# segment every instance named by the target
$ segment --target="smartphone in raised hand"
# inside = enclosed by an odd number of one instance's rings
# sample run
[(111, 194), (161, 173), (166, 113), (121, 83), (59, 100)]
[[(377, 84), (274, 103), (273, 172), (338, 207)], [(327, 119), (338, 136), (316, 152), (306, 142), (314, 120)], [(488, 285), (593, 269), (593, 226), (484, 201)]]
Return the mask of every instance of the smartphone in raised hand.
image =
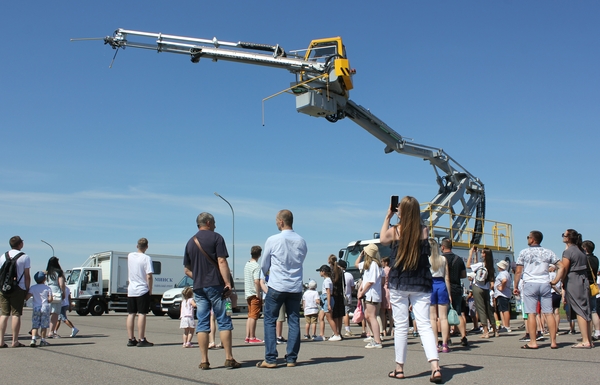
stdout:
[(399, 196), (393, 195), (391, 197), (390, 203), (390, 207), (392, 212), (397, 212), (398, 208), (399, 200)]

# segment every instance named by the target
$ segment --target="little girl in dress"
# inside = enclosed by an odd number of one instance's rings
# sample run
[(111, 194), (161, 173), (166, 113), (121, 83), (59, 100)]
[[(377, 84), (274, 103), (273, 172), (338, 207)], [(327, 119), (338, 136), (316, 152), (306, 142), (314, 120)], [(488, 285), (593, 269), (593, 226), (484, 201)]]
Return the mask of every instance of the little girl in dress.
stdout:
[(194, 335), (195, 324), (194, 317), (194, 309), (196, 306), (196, 304), (192, 297), (193, 297), (193, 291), (191, 287), (186, 287), (182, 292), (183, 299), (181, 305), (180, 320), (180, 329), (184, 329), (183, 338), (183, 348), (192, 348), (193, 346), (191, 341)]

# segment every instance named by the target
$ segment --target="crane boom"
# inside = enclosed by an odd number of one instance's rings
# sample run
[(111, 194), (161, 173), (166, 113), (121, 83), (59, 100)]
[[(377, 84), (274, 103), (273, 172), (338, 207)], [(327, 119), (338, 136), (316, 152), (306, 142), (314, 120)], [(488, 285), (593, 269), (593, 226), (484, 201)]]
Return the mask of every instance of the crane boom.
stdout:
[[(280, 46), (243, 42), (230, 42), (220, 41), (216, 38), (206, 39), (122, 29), (117, 29), (112, 36), (105, 37), (103, 41), (114, 49), (137, 48), (188, 55), (193, 63), (198, 63), (202, 57), (215, 61), (222, 60), (286, 69), (297, 76), (289, 89), (295, 95), (297, 111), (315, 117), (324, 117), (332, 123), (347, 117), (385, 144), (384, 153), (395, 152), (427, 160), (433, 166), (439, 188), (438, 193), (428, 205), (436, 209), (422, 210), (422, 220), (433, 228), (444, 215), (450, 215), (452, 224), (452, 237), (458, 241), (466, 230), (469, 217), (476, 217), (471, 243), (478, 244), (481, 238), (485, 216), (485, 195), (483, 183), (441, 149), (408, 141), (368, 110), (349, 99), (349, 91), (353, 88), (352, 77), (355, 72), (349, 65), (344, 46), (340, 37), (313, 40), (307, 49), (287, 52)], [(137, 38), (143, 41), (131, 41), (129, 37)]]

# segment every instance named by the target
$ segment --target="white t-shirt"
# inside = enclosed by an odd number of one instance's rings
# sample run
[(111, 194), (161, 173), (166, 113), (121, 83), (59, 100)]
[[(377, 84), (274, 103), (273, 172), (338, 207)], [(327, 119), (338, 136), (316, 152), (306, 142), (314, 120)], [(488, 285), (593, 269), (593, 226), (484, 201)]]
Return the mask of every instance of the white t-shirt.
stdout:
[(345, 295), (349, 302), (351, 301), (352, 293), (352, 288), (353, 288), (355, 284), (354, 279), (351, 273), (347, 272), (344, 272), (345, 286)]
[[(511, 284), (512, 280), (509, 273), (507, 271), (501, 270), (496, 277), (494, 287), (494, 294), (496, 298), (502, 296), (507, 298), (511, 298), (512, 294), (511, 289)], [(502, 291), (499, 291), (498, 288), (501, 282), (506, 279), (506, 282)]]
[(326, 277), (323, 282), (322, 285), (321, 294), (325, 296), (327, 292), (326, 293), (326, 289), (328, 289), (330, 290), (330, 294), (332, 297), (333, 293), (333, 285), (332, 281), (330, 277)]
[[(491, 289), (490, 288), (490, 284), (491, 283), (487, 282), (484, 284), (482, 284), (475, 279), (473, 279), (473, 284), (480, 288), (487, 290)], [(480, 267), (485, 267), (483, 262), (477, 262), (479, 263), (475, 263), (471, 264), (471, 269), (475, 274)], [(488, 270), (488, 278), (490, 273)]]
[(319, 299), (319, 293), (315, 290), (309, 289), (303, 294), (304, 308), (304, 315), (311, 315), (318, 314), (319, 310), (316, 300)]
[(151, 258), (146, 254), (138, 252), (133, 252), (128, 255), (128, 280), (129, 278), (128, 293), (128, 297), (140, 297), (149, 291), (147, 280), (147, 274), (154, 274)]
[[(19, 286), (22, 290), (26, 290), (25, 281), (25, 277), (24, 273), (25, 269), (30, 269), (30, 260), (29, 255), (25, 254), (21, 255), (17, 261), (17, 279), (19, 279)], [(21, 252), (21, 251), (13, 249), (8, 252), (11, 259)], [(5, 253), (0, 254), (0, 268), (4, 264), (5, 260)]]
[(540, 246), (531, 246), (521, 251), (517, 260), (516, 264), (523, 266), (523, 281), (531, 283), (550, 283), (549, 272), (549, 265), (558, 263), (558, 259), (554, 252)]
[(71, 304), (69, 302), (70, 290), (68, 286), (65, 286), (65, 298), (63, 298), (62, 302), (61, 307), (68, 306)]
[[(376, 264), (377, 263), (372, 262), (368, 270), (365, 270), (363, 274), (362, 285), (363, 289), (368, 281), (373, 283), (364, 295), (366, 300), (369, 301), (378, 303), (381, 302), (382, 294), (381, 290), (382, 286), (381, 282), (382, 272), (383, 269)], [(364, 262), (359, 263), (359, 270), (363, 270), (364, 266)]]
[(52, 291), (50, 287), (44, 284), (36, 284), (29, 287), (29, 293), (32, 294), (32, 304), (33, 308), (41, 307), (43, 313), (45, 311), (49, 312), (50, 308), (49, 300), (49, 296), (52, 296)]

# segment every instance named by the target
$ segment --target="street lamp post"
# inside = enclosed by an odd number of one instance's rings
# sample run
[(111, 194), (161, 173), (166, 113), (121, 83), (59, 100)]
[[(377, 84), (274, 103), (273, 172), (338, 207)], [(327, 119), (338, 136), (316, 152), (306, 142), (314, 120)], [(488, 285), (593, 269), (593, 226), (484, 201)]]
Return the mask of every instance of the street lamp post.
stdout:
[(55, 256), (54, 248), (47, 242), (43, 240), (40, 241), (46, 244), (51, 247), (53, 256)]
[(232, 245), (233, 249), (232, 262), (232, 275), (235, 280), (235, 217), (234, 210), (231, 204), (226, 199), (216, 192), (214, 192), (215, 195), (220, 198), (228, 204), (232, 212)]

